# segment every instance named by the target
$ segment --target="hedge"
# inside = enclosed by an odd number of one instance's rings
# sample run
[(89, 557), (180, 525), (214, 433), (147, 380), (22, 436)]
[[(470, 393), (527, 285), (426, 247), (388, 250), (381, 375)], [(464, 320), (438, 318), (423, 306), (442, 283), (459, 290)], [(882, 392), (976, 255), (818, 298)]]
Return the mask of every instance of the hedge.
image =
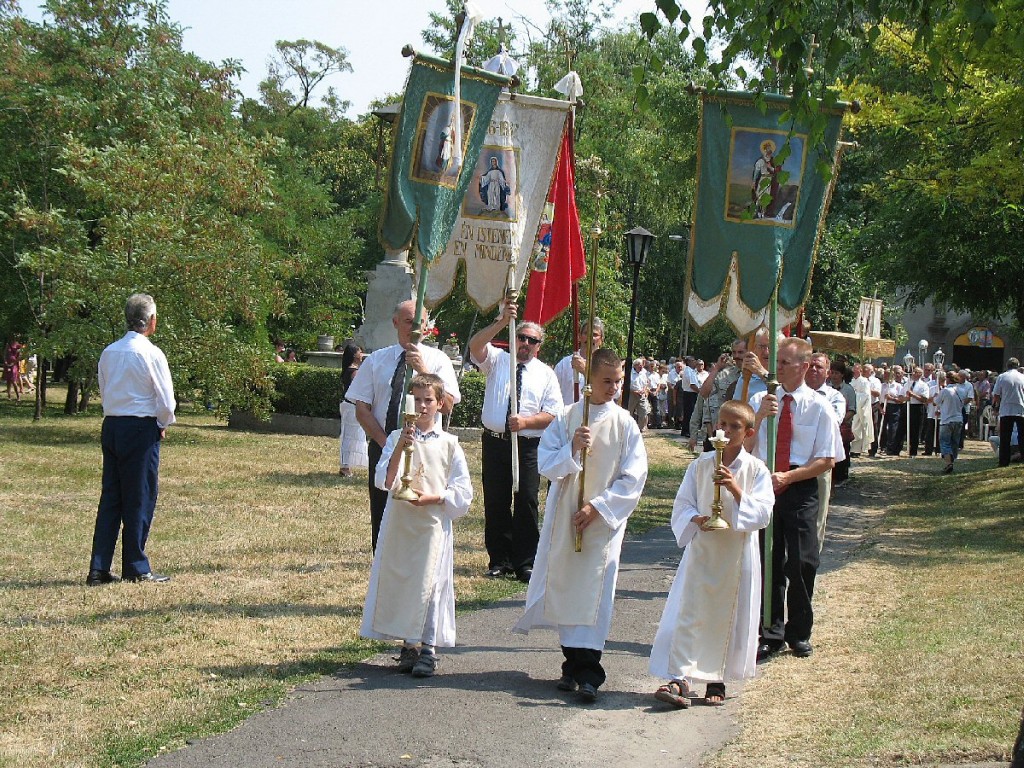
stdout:
[[(325, 418), (339, 418), (338, 406), (342, 395), (341, 370), (298, 363), (275, 363), (270, 367), (275, 384), (273, 399), (273, 408), (276, 413)], [(479, 426), (486, 378), (479, 371), (467, 371), (460, 380), (461, 402), (455, 407), (450, 426), (456, 427)]]
[(322, 367), (299, 363), (276, 363), (271, 365), (271, 374), (275, 383), (275, 390), (272, 399), (274, 411), (278, 413), (312, 417), (331, 418), (339, 418), (339, 405), (342, 394), (342, 373), (340, 369)]

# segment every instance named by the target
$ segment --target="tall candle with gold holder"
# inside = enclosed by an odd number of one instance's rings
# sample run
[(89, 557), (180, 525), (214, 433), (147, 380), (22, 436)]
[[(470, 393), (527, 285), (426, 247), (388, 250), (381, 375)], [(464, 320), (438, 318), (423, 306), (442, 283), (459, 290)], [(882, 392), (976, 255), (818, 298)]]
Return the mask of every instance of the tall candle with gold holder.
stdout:
[[(401, 487), (394, 494), (394, 498), (407, 501), (414, 501), (419, 497), (410, 487), (412, 472), (411, 466), (414, 446), (411, 442), (404, 450), (404, 458), (403, 473), (401, 477)], [(405, 427), (414, 424), (416, 419), (414, 394), (407, 394), (405, 412), (403, 418)]]
[[(715, 485), (711, 516), (700, 526), (703, 531), (714, 531), (731, 529), (730, 523), (721, 516), (723, 506), (721, 499), (721, 486), (716, 483)], [(729, 441), (722, 430), (718, 430), (710, 441), (716, 453), (715, 460), (715, 480), (719, 480), (721, 468), (723, 464), (723, 452)]]

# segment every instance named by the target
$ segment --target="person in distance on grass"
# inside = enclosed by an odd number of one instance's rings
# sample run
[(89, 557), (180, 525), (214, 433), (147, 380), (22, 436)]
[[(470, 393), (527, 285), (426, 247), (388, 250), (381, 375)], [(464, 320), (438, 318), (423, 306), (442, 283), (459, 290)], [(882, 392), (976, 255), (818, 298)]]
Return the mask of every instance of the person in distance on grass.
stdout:
[[(445, 396), (443, 379), (431, 373), (414, 376), (411, 383), (417, 418), (414, 424), (392, 432), (388, 437), (374, 475), (377, 487), (391, 493), (385, 508), (372, 566), (360, 633), (365, 638), (403, 640), (397, 671), (419, 677), (434, 676), (437, 660), (435, 648), (455, 646), (455, 612), (452, 521), (468, 513), (473, 494), (466, 459), (456, 437), (443, 431), (436, 417)], [(413, 502), (398, 499), (393, 495), (400, 485), (406, 446), (413, 446), (410, 487), (418, 497)]]
[[(610, 628), (620, 553), (628, 517), (635, 508), (646, 481), (648, 466), (644, 442), (634, 419), (612, 400), (623, 380), (622, 361), (611, 348), (602, 348), (593, 353), (591, 368), (592, 395), (590, 401), (589, 426), (583, 426), (583, 400), (572, 405), (542, 433), (538, 454), (539, 473), (551, 481), (537, 555), (535, 574), (527, 592), (525, 612), (512, 631), (525, 634), (532, 628), (557, 630), (564, 657), (558, 689), (569, 693), (578, 689), (582, 702), (593, 702), (606, 675), (600, 661)], [(583, 505), (580, 501), (581, 450), (587, 448)], [(582, 552), (575, 552), (576, 531), (582, 534)]]
[[(674, 502), (671, 525), (679, 547), (685, 548), (654, 639), (649, 667), (652, 674), (669, 680), (656, 691), (655, 697), (678, 708), (689, 707), (692, 683), (706, 682), (705, 703), (716, 706), (725, 702), (725, 682), (753, 677), (756, 669), (760, 583), (760, 558), (757, 532), (769, 523), (774, 503), (771, 475), (763, 462), (744, 451), (743, 441), (754, 436), (755, 415), (749, 404), (730, 400), (721, 406), (717, 426), (728, 440), (720, 472), (715, 471), (715, 451), (705, 452), (689, 465)], [(709, 518), (716, 486), (721, 486), (722, 516), (732, 527), (724, 530), (703, 531), (700, 526)]]
[(122, 531), (122, 579), (135, 582), (166, 582), (170, 577), (153, 574), (145, 550), (157, 500), (160, 448), (167, 427), (175, 422), (176, 400), (165, 354), (148, 340), (157, 328), (156, 304), (151, 296), (142, 293), (130, 295), (125, 308), (127, 335), (103, 349), (98, 366), (98, 379), (104, 414), (101, 435), (103, 461), (101, 493), (94, 530), (90, 568), (86, 582), (89, 587), (121, 580), (110, 572), (118, 535)]

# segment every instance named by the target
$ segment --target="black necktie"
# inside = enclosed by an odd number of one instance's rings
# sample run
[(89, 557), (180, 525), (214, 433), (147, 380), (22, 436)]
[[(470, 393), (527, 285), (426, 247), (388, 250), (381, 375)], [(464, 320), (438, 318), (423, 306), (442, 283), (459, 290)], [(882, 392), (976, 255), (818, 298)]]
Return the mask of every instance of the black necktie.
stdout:
[(390, 383), (391, 387), (391, 392), (385, 424), (385, 431), (388, 435), (397, 428), (400, 420), (400, 409), (405, 388), (406, 362), (406, 351), (402, 350)]
[[(518, 415), (522, 388), (522, 380), (525, 363), (518, 363), (516, 370), (516, 412)], [(511, 431), (508, 425), (508, 421), (511, 415), (512, 411), (511, 397), (510, 396), (506, 419), (506, 431)]]

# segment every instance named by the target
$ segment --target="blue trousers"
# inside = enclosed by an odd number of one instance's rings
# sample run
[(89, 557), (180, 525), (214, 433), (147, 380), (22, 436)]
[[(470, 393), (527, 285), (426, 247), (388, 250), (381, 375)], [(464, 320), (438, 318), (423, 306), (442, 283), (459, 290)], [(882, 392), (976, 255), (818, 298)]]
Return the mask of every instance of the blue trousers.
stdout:
[(130, 578), (151, 572), (145, 548), (153, 518), (157, 498), (160, 445), (160, 429), (155, 418), (116, 416), (104, 417), (101, 434), (103, 462), (101, 493), (94, 532), (90, 570), (110, 571), (118, 536), (122, 529), (122, 577)]

